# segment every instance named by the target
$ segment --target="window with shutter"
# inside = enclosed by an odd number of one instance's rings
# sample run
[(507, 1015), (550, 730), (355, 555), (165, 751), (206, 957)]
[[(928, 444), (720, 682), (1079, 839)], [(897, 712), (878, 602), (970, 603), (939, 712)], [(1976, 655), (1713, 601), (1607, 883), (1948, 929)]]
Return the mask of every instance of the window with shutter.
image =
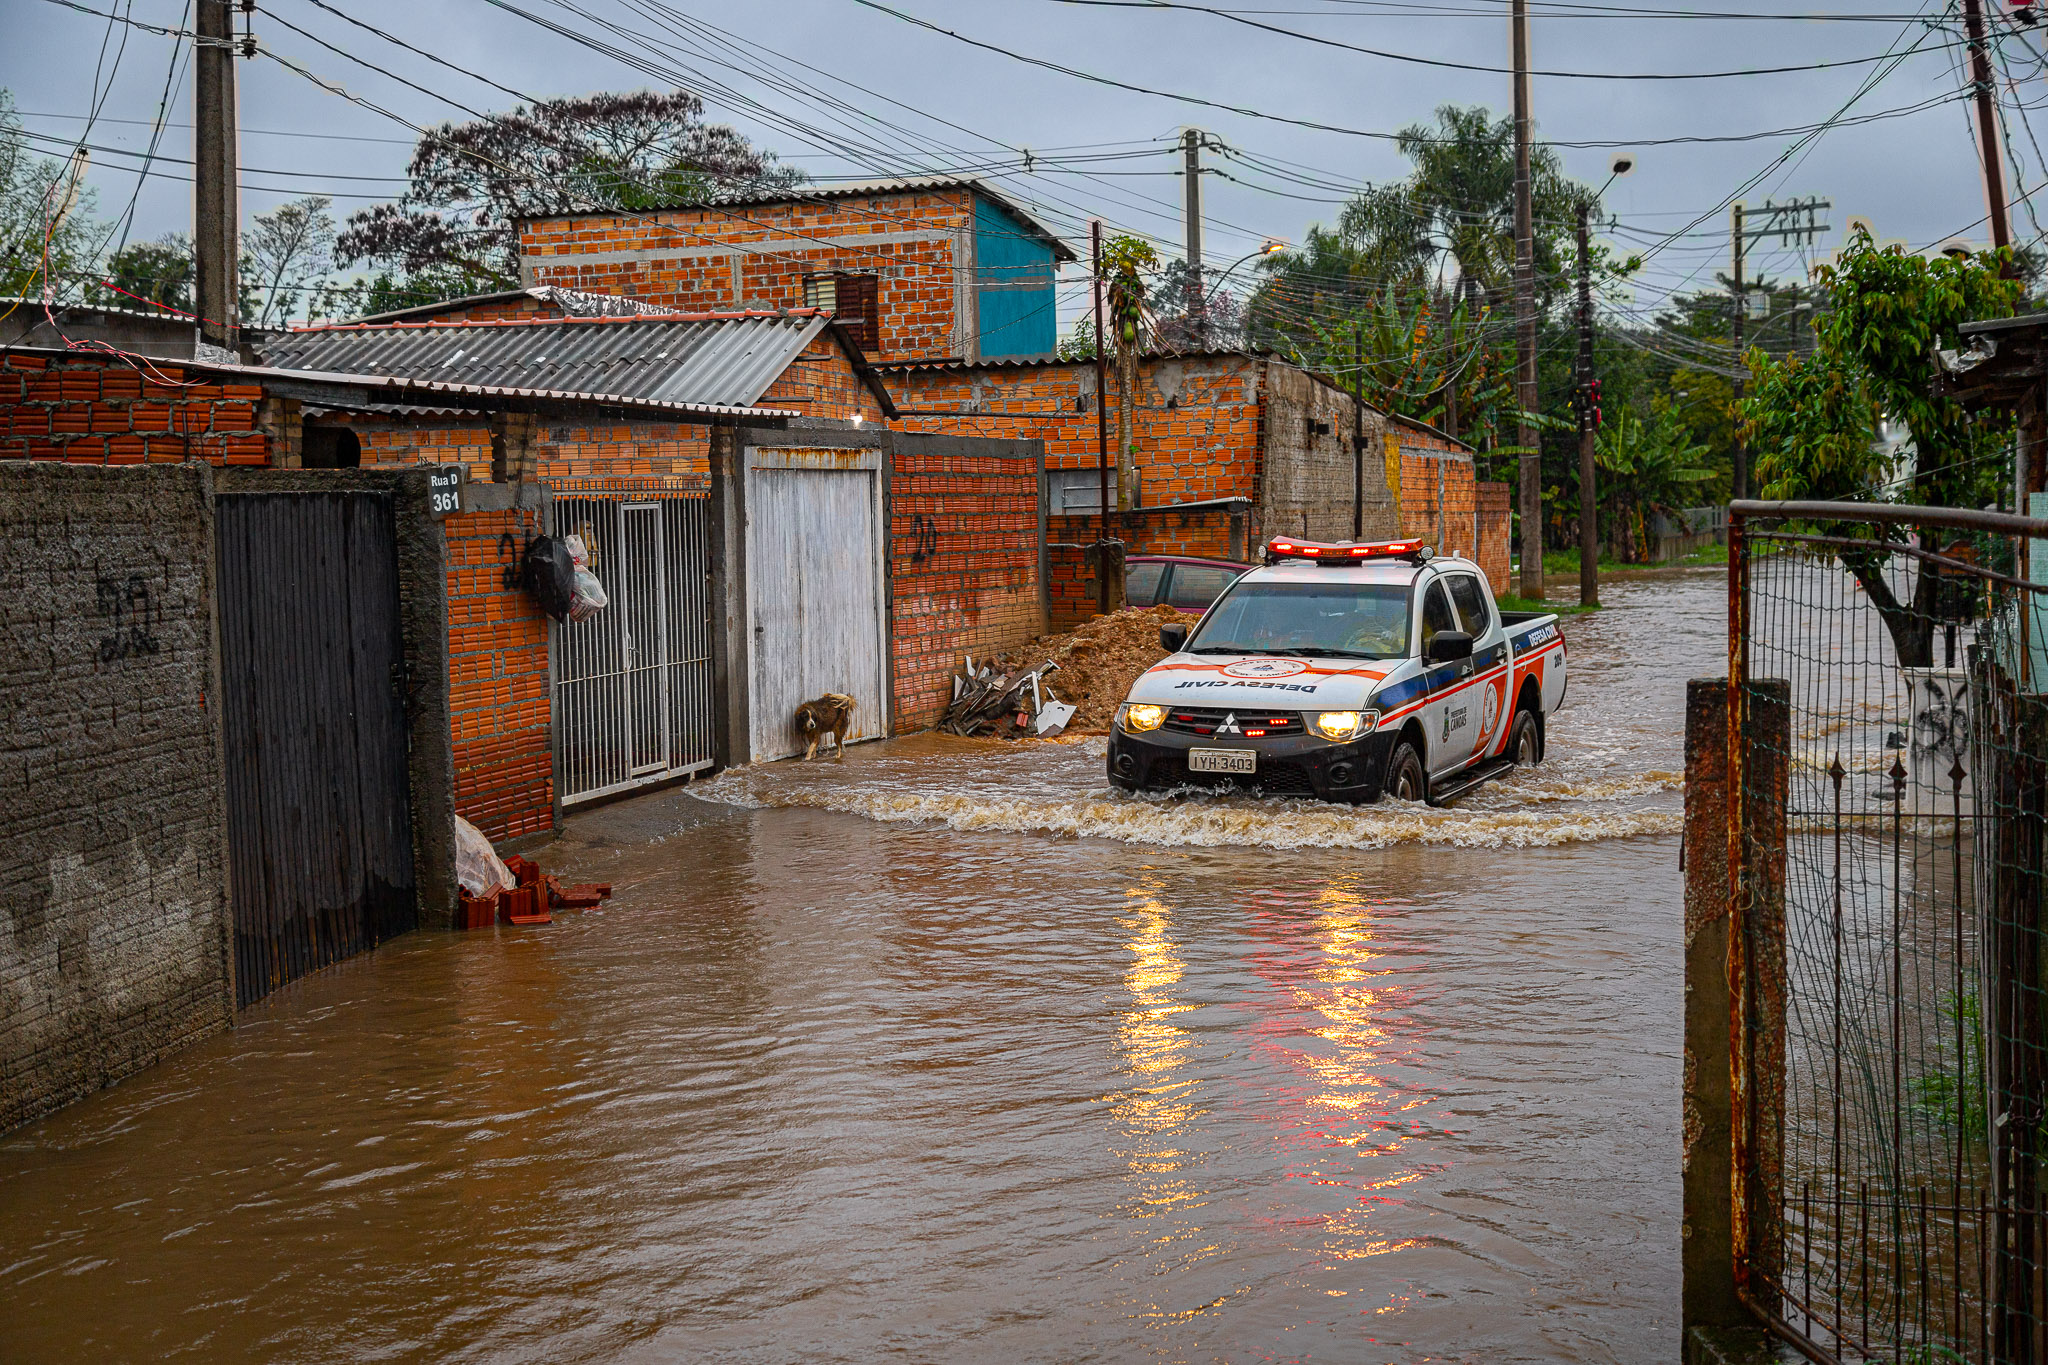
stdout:
[(832, 274), (814, 274), (805, 276), (803, 283), (805, 306), (826, 311), (836, 311), (836, 276)]
[(875, 275), (839, 273), (835, 281), (837, 319), (865, 355), (872, 357), (880, 352), (878, 297), (878, 279)]

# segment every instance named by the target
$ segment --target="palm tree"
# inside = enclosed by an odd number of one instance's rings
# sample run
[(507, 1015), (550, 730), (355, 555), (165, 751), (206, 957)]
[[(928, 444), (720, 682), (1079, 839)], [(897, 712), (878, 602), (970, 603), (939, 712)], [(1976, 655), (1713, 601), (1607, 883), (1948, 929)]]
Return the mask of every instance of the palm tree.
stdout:
[[(1515, 156), (1512, 118), (1493, 119), (1483, 107), (1462, 108), (1447, 103), (1436, 110), (1436, 126), (1414, 124), (1399, 132), (1397, 146), (1415, 165), (1406, 190), (1409, 204), (1423, 219), (1433, 245), (1455, 265), (1458, 289), (1473, 309), (1500, 306), (1511, 290), (1514, 260)], [(1558, 276), (1563, 268), (1561, 245), (1587, 189), (1566, 179), (1554, 150), (1535, 148), (1531, 160), (1535, 266), (1539, 282)]]

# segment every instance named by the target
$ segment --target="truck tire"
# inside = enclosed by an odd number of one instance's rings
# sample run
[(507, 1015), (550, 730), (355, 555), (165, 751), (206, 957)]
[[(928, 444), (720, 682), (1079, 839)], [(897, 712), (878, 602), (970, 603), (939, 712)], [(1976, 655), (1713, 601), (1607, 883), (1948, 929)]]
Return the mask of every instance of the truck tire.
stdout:
[(1540, 728), (1534, 713), (1525, 708), (1517, 711), (1512, 724), (1506, 752), (1516, 766), (1533, 766), (1542, 760), (1542, 740)]
[(1389, 759), (1383, 790), (1385, 794), (1401, 800), (1427, 801), (1427, 781), (1426, 770), (1412, 743), (1404, 740), (1395, 747)]

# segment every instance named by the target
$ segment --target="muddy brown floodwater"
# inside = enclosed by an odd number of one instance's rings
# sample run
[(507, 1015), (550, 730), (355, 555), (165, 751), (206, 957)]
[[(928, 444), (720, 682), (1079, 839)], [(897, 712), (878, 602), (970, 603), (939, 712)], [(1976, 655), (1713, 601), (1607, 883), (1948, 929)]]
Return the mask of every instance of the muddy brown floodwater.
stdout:
[(1723, 578), (1699, 571), (1609, 585), (1607, 612), (1569, 622), (1574, 679), (1546, 764), (1445, 811), (1111, 795), (1098, 739), (1025, 746), (921, 738), (857, 747), (844, 764), (780, 765), (577, 815), (543, 859), (575, 879), (616, 882), (610, 904), (543, 929), (415, 935), (278, 993), (221, 1036), (0, 1143), (0, 1360), (433, 1361), (1659, 1361), (1677, 1359), (1681, 922), (1677, 843), (1684, 679), (1721, 667)]

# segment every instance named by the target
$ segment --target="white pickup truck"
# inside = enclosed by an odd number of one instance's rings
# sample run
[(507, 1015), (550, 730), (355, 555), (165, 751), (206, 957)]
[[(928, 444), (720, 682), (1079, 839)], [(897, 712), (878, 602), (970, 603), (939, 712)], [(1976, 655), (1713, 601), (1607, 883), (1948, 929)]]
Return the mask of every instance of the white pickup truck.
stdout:
[(1240, 576), (1193, 627), (1165, 625), (1159, 637), (1171, 655), (1139, 677), (1116, 715), (1107, 759), (1110, 782), (1129, 791), (1231, 785), (1275, 794), (1368, 803), (1383, 794), (1440, 805), (1514, 766), (1542, 760), (1549, 716), (1562, 705), (1566, 690), (1566, 650), (1554, 613), (1500, 613), (1479, 566), (1463, 558), (1436, 556), (1419, 539), (1365, 544), (1309, 542), (1282, 537), (1268, 543), (1263, 565)]

